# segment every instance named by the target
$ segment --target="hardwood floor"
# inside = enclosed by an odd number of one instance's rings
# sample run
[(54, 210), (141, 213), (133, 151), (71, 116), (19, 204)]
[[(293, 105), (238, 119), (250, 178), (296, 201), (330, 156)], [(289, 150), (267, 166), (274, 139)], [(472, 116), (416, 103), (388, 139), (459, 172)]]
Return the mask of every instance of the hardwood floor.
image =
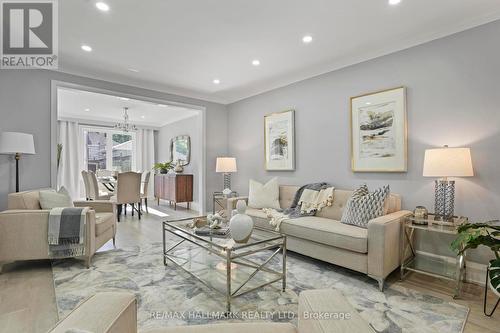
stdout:
[[(0, 333), (39, 333), (47, 332), (58, 320), (51, 267), (49, 261), (33, 261), (29, 262), (12, 263), (4, 265), (0, 279)], [(453, 284), (442, 280), (417, 274), (410, 274), (405, 281), (400, 282), (398, 272), (394, 272), (388, 279), (388, 285), (394, 284), (399, 285), (467, 306), (471, 308), (464, 332), (471, 333), (487, 333), (500, 332), (500, 309), (490, 318), (483, 315), (483, 304), (484, 288), (473, 284), (465, 284), (462, 299), (452, 300)], [(160, 222), (168, 218), (181, 218), (196, 215), (196, 213), (180, 207), (175, 211), (166, 205), (158, 206), (151, 205), (149, 214), (144, 214), (142, 220), (138, 221), (137, 216), (131, 217), (130, 213), (119, 223), (116, 244), (117, 248), (140, 244), (144, 242), (154, 242), (161, 241)], [(108, 242), (99, 251), (106, 251), (113, 248), (112, 242)], [(490, 294), (489, 307), (493, 306), (496, 299)]]

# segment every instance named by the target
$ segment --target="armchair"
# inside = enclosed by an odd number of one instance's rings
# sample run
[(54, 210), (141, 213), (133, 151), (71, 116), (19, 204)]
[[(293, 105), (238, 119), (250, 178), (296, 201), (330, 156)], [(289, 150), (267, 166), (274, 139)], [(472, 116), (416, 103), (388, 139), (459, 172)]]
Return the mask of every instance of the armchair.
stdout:
[[(38, 190), (29, 191), (9, 194), (8, 199), (8, 210), (0, 212), (0, 262), (8, 261), (49, 259), (48, 232), (49, 210), (41, 210)], [(75, 207), (88, 207), (93, 208), (88, 212), (85, 236), (85, 254), (81, 259), (85, 260), (86, 266), (90, 267), (91, 258), (99, 248), (112, 238), (115, 244), (116, 226), (116, 205), (108, 201), (74, 201)]]

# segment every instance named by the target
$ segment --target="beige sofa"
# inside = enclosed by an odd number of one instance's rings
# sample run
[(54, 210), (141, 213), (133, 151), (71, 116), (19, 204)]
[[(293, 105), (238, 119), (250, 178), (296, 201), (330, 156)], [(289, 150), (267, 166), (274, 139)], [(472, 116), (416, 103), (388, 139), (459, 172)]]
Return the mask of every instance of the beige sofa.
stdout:
[[(403, 218), (411, 214), (410, 211), (401, 210), (401, 196), (391, 193), (386, 201), (384, 209), (385, 215), (370, 221), (367, 229), (340, 223), (344, 207), (352, 194), (350, 190), (335, 189), (333, 205), (329, 207), (324, 208), (314, 216), (286, 220), (282, 222), (280, 231), (287, 235), (287, 249), (305, 255), (344, 267), (366, 274), (378, 281), (379, 289), (383, 290), (385, 278), (399, 266), (400, 250), (400, 228)], [(280, 208), (289, 208), (299, 187), (295, 186), (281, 185), (279, 193)], [(269, 223), (269, 219), (262, 210), (248, 207), (247, 212), (254, 220), (256, 226), (263, 228), (273, 228)], [(247, 196), (228, 199), (228, 210), (233, 210), (238, 199), (247, 200)]]
[[(341, 293), (330, 289), (331, 290), (316, 290), (304, 291), (299, 295), (298, 322), (297, 328), (288, 323), (254, 322), (172, 327), (149, 330), (141, 333), (254, 333), (371, 333), (375, 332), (361, 317), (344, 298)], [(98, 333), (137, 333), (137, 303), (133, 294), (116, 292), (104, 292), (92, 296), (81, 303), (65, 318), (58, 323), (49, 333), (65, 333), (69, 331), (80, 331)], [(343, 315), (343, 319), (337, 319), (339, 315)]]
[[(0, 262), (24, 260), (49, 259), (48, 236), (48, 230), (49, 210), (41, 210), (38, 190), (8, 194), (8, 210), (0, 212)], [(92, 257), (97, 250), (108, 241), (115, 238), (116, 232), (116, 205), (108, 201), (77, 201), (73, 203), (77, 207), (92, 207), (87, 216), (85, 254), (83, 258), (88, 268)]]

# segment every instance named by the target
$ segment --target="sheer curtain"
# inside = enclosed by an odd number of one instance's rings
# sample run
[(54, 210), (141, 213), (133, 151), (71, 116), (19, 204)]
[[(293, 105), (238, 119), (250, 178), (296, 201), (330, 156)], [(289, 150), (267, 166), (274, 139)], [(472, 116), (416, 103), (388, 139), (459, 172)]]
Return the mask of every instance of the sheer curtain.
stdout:
[[(137, 157), (136, 166), (137, 170), (141, 170), (143, 172), (152, 171), (152, 168), (155, 161), (154, 150), (154, 131), (151, 129), (138, 129), (136, 136), (136, 143)], [(153, 186), (154, 178), (151, 174), (148, 191), (148, 196), (151, 197), (154, 195), (154, 184)]]
[(66, 188), (73, 199), (77, 199), (81, 197), (80, 187), (81, 169), (80, 171), (82, 158), (80, 140), (79, 127), (77, 122), (65, 121), (58, 121), (58, 143), (62, 144), (62, 148), (59, 166), (57, 172), (57, 184), (58, 188), (62, 186)]

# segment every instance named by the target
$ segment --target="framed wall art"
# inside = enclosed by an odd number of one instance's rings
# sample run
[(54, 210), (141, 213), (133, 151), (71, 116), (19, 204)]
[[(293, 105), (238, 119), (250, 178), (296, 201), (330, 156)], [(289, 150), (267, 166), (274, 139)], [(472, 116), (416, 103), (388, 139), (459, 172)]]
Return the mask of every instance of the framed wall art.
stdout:
[(406, 91), (405, 87), (398, 87), (351, 98), (351, 151), (352, 171), (357, 172), (407, 172), (407, 128)]
[(265, 159), (265, 168), (269, 171), (287, 171), (295, 169), (295, 141), (294, 110), (288, 110), (283, 112), (273, 113), (265, 116), (264, 123)]

